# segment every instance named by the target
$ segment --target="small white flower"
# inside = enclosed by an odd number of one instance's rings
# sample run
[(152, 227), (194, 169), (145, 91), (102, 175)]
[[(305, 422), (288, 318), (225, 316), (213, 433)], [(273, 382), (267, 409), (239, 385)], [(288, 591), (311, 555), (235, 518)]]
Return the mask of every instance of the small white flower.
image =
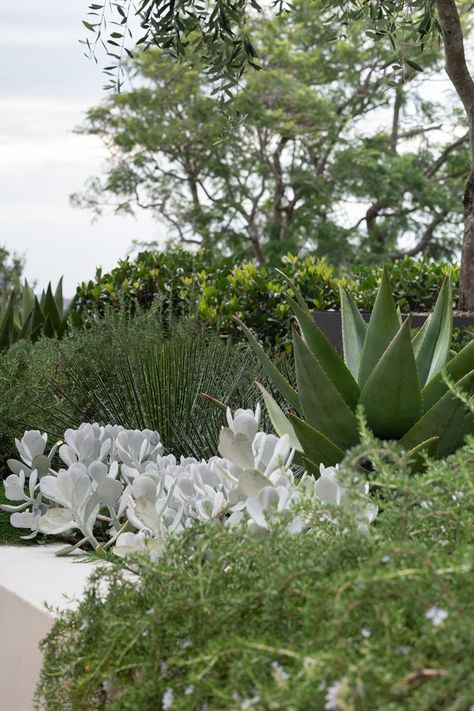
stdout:
[(194, 690), (194, 685), (192, 684), (188, 684), (190, 685), (186, 686), (184, 691), (185, 695), (189, 695), (193, 694)]
[(276, 681), (282, 683), (288, 681), (289, 675), (283, 667), (278, 661), (274, 661), (271, 663), (272, 671), (273, 675)]
[(327, 711), (336, 710), (339, 708), (340, 694), (343, 684), (341, 680), (335, 682), (328, 688), (325, 700), (325, 707), (324, 707)]
[(164, 693), (162, 699), (162, 709), (165, 711), (168, 709), (170, 709), (173, 704), (174, 700), (174, 693), (172, 689), (171, 688), (167, 688)]
[(445, 610), (436, 606), (433, 606), (427, 610), (425, 614), (426, 619), (431, 620), (433, 626), (436, 627), (440, 626), (445, 621), (448, 616), (448, 612)]
[(390, 562), (391, 558), (388, 554), (382, 555), (381, 562), (386, 563)]
[(361, 635), (365, 638), (369, 638), (371, 635), (371, 630), (367, 628), (362, 628), (361, 631)]
[(260, 699), (259, 695), (255, 695), (251, 698), (248, 698), (243, 700), (240, 707), (241, 711), (247, 711), (255, 707), (255, 705), (259, 703)]

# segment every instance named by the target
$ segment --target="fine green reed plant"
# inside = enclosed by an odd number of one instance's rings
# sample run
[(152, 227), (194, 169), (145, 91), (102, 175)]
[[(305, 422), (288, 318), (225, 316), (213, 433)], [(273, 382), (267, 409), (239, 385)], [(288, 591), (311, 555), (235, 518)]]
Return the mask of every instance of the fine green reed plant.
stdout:
[[(84, 331), (78, 333), (60, 348), (60, 379), (55, 386), (57, 401), (41, 408), (48, 422), (54, 421), (53, 433), (57, 434), (84, 421), (117, 424), (129, 429), (149, 429), (158, 431), (167, 452), (180, 456), (210, 457), (216, 452), (223, 416), (203, 395), (208, 394), (221, 400), (231, 407), (254, 407), (259, 397), (254, 381), (265, 376), (263, 369), (255, 360), (251, 348), (246, 344), (222, 339), (207, 330), (194, 316), (175, 318), (166, 306), (156, 306), (152, 309), (131, 314), (126, 309), (117, 315), (112, 311)], [(294, 377), (289, 359), (282, 355), (278, 361), (290, 378)]]
[(316, 473), (320, 462), (330, 466), (341, 461), (346, 450), (357, 444), (359, 436), (356, 408), (362, 408), (369, 426), (377, 438), (397, 441), (412, 454), (415, 468), (421, 464), (420, 454), (423, 450), (437, 457), (446, 456), (462, 444), (466, 435), (474, 431), (474, 418), (469, 408), (448, 387), (445, 375), (457, 383), (457, 387), (470, 396), (474, 391), (474, 345), (472, 341), (448, 362), (452, 331), (452, 296), (449, 276), (443, 283), (433, 311), (416, 335), (411, 334), (410, 316), (403, 321), (394, 301), (388, 274), (384, 270), (369, 323), (365, 323), (350, 295), (341, 287), (343, 343), (343, 358), (339, 354), (316, 324), (304, 298), (291, 281), (285, 297), (300, 328), (292, 332), (297, 387), (293, 387), (281, 374), (246, 326), (240, 323), (270, 379), (285, 399), (292, 412), (286, 416), (265, 388), (261, 387), (275, 430), (281, 435), (287, 433), (297, 451), (303, 454), (307, 466)]

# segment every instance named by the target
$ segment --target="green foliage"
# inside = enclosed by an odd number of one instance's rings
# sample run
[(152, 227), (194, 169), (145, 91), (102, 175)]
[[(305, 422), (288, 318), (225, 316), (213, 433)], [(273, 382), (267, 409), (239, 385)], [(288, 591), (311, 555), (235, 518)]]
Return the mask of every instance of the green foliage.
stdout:
[(35, 341), (42, 335), (51, 338), (62, 338), (66, 332), (68, 325), (70, 306), (66, 309), (64, 307), (61, 278), (54, 293), (50, 283), (39, 299), (26, 280), (19, 291), (13, 290), (5, 294), (0, 304), (0, 348), (9, 348), (18, 341), (25, 340)]
[[(84, 323), (99, 316), (107, 307), (148, 308), (159, 298), (176, 314), (197, 313), (202, 322), (223, 336), (240, 337), (233, 316), (239, 317), (254, 331), (265, 345), (284, 350), (291, 348), (290, 329), (292, 312), (283, 295), (287, 283), (275, 269), (246, 262), (236, 265), (233, 259), (216, 257), (211, 251), (201, 250), (195, 254), (180, 250), (161, 252), (142, 252), (134, 260), (124, 259), (109, 273), (97, 272), (95, 280), (80, 285), (77, 291), (74, 308)], [(374, 304), (381, 272), (377, 266), (353, 265), (350, 270), (336, 270), (324, 260), (311, 256), (300, 258), (289, 254), (281, 259), (280, 264), (285, 273), (305, 296), (308, 307), (315, 310), (340, 309), (339, 285), (343, 285), (352, 296), (360, 309), (371, 310)], [(402, 312), (426, 312), (432, 309), (444, 278), (450, 272), (453, 276), (453, 303), (456, 303), (458, 288), (458, 269), (447, 264), (407, 258), (386, 265), (394, 287), (394, 299)]]
[(359, 429), (356, 414), (357, 407), (362, 407), (369, 427), (376, 437), (388, 440), (399, 440), (401, 445), (416, 454), (414, 467), (420, 466), (419, 450), (428, 447), (433, 455), (441, 457), (453, 451), (462, 444), (466, 435), (474, 431), (474, 423), (470, 408), (449, 389), (444, 377), (444, 372), (470, 397), (474, 391), (474, 340), (447, 363), (452, 333), (452, 298), (450, 278), (445, 278), (433, 311), (416, 335), (411, 334), (410, 316), (403, 323), (393, 299), (388, 273), (384, 270), (369, 323), (365, 325), (352, 299), (341, 286), (343, 339), (343, 360), (315, 322), (301, 294), (292, 286), (296, 299), (286, 298), (299, 324), (301, 335), (294, 331), (293, 337), (297, 391), (279, 374), (255, 338), (245, 326), (245, 332), (270, 379), (297, 414), (290, 414), (287, 421), (279, 417), (272, 422), (280, 435), (294, 433), (300, 441), (298, 449), (311, 463), (338, 464), (346, 450), (359, 442)]
[(64, 347), (65, 341), (61, 342), (51, 339), (42, 339), (34, 343), (25, 340), (19, 341), (10, 349), (0, 353), (0, 479), (5, 471), (7, 459), (16, 456), (14, 438), (27, 429), (41, 429), (48, 432), (58, 433), (51, 418), (46, 415), (43, 408), (54, 408), (58, 401), (58, 394), (53, 382), (60, 386), (62, 382), (60, 359), (60, 350)]
[[(64, 375), (73, 385), (75, 396), (68, 395), (68, 401), (74, 405), (74, 413), (67, 418), (67, 426), (76, 427), (83, 421), (85, 411), (90, 420), (105, 424), (120, 424), (128, 429), (150, 429), (158, 431), (166, 451), (177, 455), (208, 458), (216, 454), (223, 414), (202, 395), (207, 394), (233, 407), (253, 405), (258, 398), (253, 382), (255, 378), (262, 377), (248, 348), (230, 341), (224, 342), (188, 321), (184, 323), (167, 338), (147, 346), (141, 343), (118, 349), (112, 345), (98, 357), (90, 353), (87, 359), (67, 358), (63, 364)], [(57, 405), (50, 413), (53, 418), (55, 412), (64, 419)]]
[(384, 509), (367, 535), (359, 535), (348, 526), (345, 535), (336, 535), (334, 526), (321, 518), (321, 510), (303, 512), (313, 524), (312, 532), (292, 536), (284, 531), (284, 521), (263, 538), (256, 538), (216, 525), (193, 529), (171, 542), (163, 558), (155, 564), (139, 563), (139, 580), (121, 569), (121, 563), (96, 570), (78, 610), (61, 613), (42, 647), (45, 659), (38, 695), (45, 711), (156, 710), (172, 695), (172, 709), (242, 710), (289, 709), (296, 711), (331, 708), (343, 711), (445, 709), (464, 711), (472, 706), (474, 639), (469, 623), (474, 613), (474, 590), (472, 529), (474, 525), (473, 442), (448, 460), (431, 464), (427, 473), (410, 479), (404, 470), (384, 464), (373, 473), (375, 499)]
[[(391, 86), (393, 49), (366, 41), (364, 22), (353, 24), (337, 42), (327, 42), (327, 3), (297, 0), (290, 13), (255, 18), (249, 23), (262, 57), (263, 72), (249, 72), (240, 90), (236, 90), (231, 112), (224, 112), (196, 53), (194, 65), (174, 62), (167, 52), (151, 51), (138, 53), (127, 69), (138, 81), (89, 110), (81, 132), (102, 138), (109, 156), (103, 177), (90, 178), (82, 192), (73, 196), (74, 203), (96, 212), (131, 213), (145, 209), (166, 227), (169, 243), (195, 243), (241, 258), (254, 257), (258, 262), (275, 263), (287, 250), (309, 249), (337, 264), (376, 254), (381, 259), (410, 250), (410, 255), (424, 252), (436, 258), (453, 256), (460, 247), (461, 197), (469, 168), (467, 134), (447, 144), (443, 125), (459, 126), (459, 117), (446, 102), (420, 101), (420, 81), (415, 70), (406, 70), (401, 82)], [(423, 60), (430, 77), (439, 76), (439, 47), (424, 48)], [(365, 205), (364, 211), (355, 218), (353, 204)]]
[(8, 293), (13, 289), (20, 290), (22, 274), (24, 266), (24, 260), (16, 253), (11, 253), (4, 247), (0, 247), (0, 294), (3, 296)]
[[(146, 312), (139, 309), (133, 316), (123, 310), (116, 313), (109, 310), (98, 323), (89, 324), (87, 329), (75, 331), (61, 341), (42, 339), (34, 344), (24, 340), (0, 356), (0, 466), (15, 455), (14, 438), (26, 429), (38, 429), (49, 433), (51, 442), (60, 439), (66, 427), (74, 427), (84, 421), (97, 421), (102, 424), (117, 423), (129, 428), (157, 429), (168, 452), (185, 456), (208, 457), (216, 453), (219, 430), (223, 421), (222, 414), (201, 395), (205, 392), (235, 407), (254, 406), (258, 398), (258, 389), (253, 385), (254, 379), (266, 380), (245, 343), (224, 342), (191, 318), (173, 319), (158, 303)], [(280, 358), (281, 366), (292, 379), (291, 366)]]

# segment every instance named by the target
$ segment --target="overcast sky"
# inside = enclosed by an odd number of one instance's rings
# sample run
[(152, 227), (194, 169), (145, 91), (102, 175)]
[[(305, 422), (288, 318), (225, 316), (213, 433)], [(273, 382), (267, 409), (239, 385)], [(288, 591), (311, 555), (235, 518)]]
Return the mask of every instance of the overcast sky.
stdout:
[(101, 100), (104, 80), (100, 67), (85, 58), (78, 40), (84, 37), (81, 21), (86, 16), (88, 0), (0, 0), (0, 243), (26, 257), (26, 277), (42, 286), (64, 275), (66, 294), (72, 295), (78, 282), (92, 277), (100, 264), (108, 271), (126, 253), (133, 239), (150, 240), (159, 238), (160, 228), (145, 214), (138, 219), (109, 216), (91, 224), (91, 213), (70, 207), (69, 194), (80, 189), (88, 176), (99, 173), (104, 154), (97, 138), (75, 135), (72, 130), (81, 123), (85, 110)]

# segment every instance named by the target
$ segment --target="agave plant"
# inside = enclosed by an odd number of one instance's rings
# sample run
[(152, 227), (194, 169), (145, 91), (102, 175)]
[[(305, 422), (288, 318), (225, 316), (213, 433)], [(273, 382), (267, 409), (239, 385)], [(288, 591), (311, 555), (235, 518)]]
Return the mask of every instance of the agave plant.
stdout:
[(413, 454), (415, 462), (420, 462), (420, 453), (424, 449), (437, 458), (445, 456), (461, 445), (466, 435), (474, 430), (474, 418), (468, 406), (456, 396), (448, 385), (447, 378), (470, 396), (474, 391), (474, 340), (448, 362), (452, 331), (452, 300), (450, 278), (444, 281), (433, 311), (417, 334), (412, 333), (410, 316), (404, 322), (394, 303), (388, 275), (384, 270), (370, 321), (366, 324), (351, 297), (341, 288), (343, 351), (342, 358), (315, 322), (305, 300), (291, 282), (286, 298), (297, 320), (300, 332), (294, 329), (293, 338), (297, 389), (293, 387), (278, 370), (246, 326), (241, 324), (259, 359), (273, 383), (284, 397), (291, 412), (286, 415), (265, 388), (260, 387), (274, 427), (279, 435), (289, 434), (293, 447), (303, 455), (309, 468), (316, 472), (316, 464), (332, 465), (341, 461), (347, 449), (357, 444), (359, 440), (357, 409), (362, 407), (369, 427), (378, 438), (397, 441)]
[(66, 331), (70, 308), (65, 310), (62, 289), (62, 278), (61, 278), (54, 293), (50, 283), (39, 299), (26, 280), (20, 294), (13, 291), (5, 297), (0, 305), (0, 349), (9, 348), (20, 339), (36, 340), (42, 335), (49, 337), (61, 338)]

